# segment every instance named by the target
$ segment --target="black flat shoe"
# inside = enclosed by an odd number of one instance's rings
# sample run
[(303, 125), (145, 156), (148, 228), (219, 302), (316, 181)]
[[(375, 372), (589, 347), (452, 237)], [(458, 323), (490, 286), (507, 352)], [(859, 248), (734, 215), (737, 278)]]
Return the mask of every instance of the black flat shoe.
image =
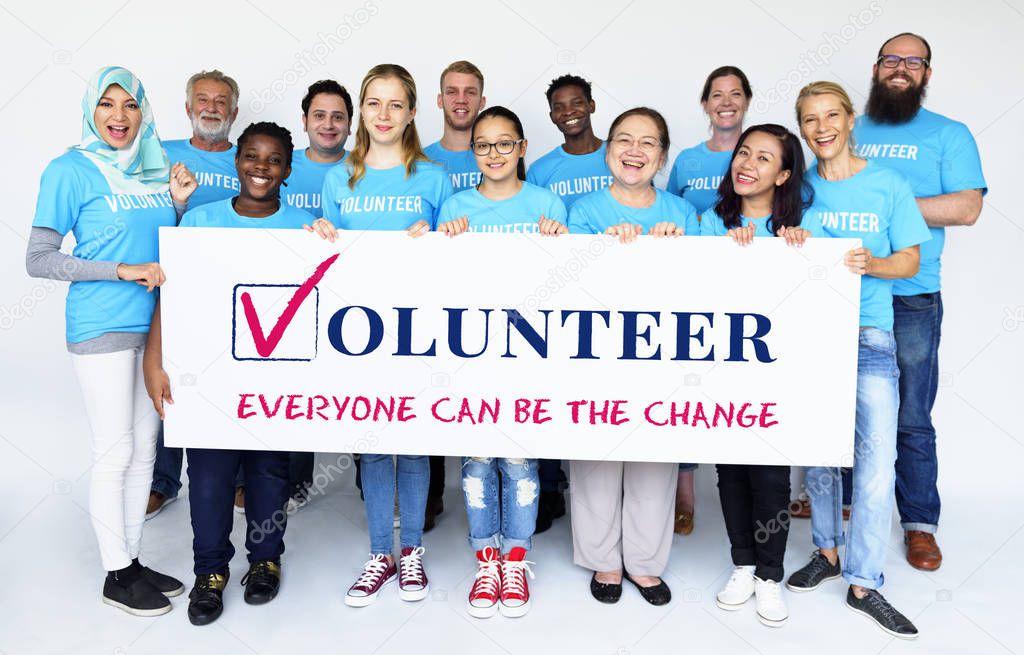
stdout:
[(644, 587), (631, 578), (627, 573), (624, 577), (636, 586), (644, 600), (650, 604), (656, 606), (661, 606), (667, 604), (671, 601), (671, 593), (669, 588), (663, 579), (659, 584), (649, 587)]
[(622, 591), (622, 587), (621, 582), (616, 584), (603, 583), (596, 581), (596, 571), (590, 582), (590, 590), (592, 595), (597, 601), (608, 604), (613, 604), (618, 602), (621, 597)]

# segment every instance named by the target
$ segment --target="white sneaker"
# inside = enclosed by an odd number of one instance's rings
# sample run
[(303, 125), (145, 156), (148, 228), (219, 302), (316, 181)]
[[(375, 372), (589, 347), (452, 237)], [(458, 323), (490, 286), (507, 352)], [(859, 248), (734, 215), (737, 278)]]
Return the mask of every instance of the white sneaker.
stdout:
[(765, 625), (771, 627), (781, 627), (788, 618), (788, 612), (782, 596), (782, 590), (779, 582), (764, 580), (755, 577), (754, 581), (756, 601), (756, 608), (759, 620)]
[(716, 595), (716, 603), (722, 609), (732, 611), (739, 610), (755, 592), (755, 584), (754, 579), (755, 566), (736, 566), (726, 584)]

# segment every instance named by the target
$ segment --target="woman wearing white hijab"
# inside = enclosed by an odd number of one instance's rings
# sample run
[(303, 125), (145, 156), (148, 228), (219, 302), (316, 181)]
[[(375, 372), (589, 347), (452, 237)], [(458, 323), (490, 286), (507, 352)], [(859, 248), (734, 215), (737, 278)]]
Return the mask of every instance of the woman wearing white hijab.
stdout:
[[(90, 512), (106, 576), (102, 601), (138, 616), (156, 616), (172, 609), (167, 598), (184, 592), (182, 582), (142, 566), (138, 559), (151, 479), (159, 421), (143, 384), (142, 355), (155, 302), (153, 290), (165, 281), (158, 262), (158, 227), (174, 226), (197, 182), (181, 163), (171, 168), (159, 140), (142, 83), (123, 67), (105, 67), (93, 74), (83, 99), (83, 135), (80, 143), (49, 163), (42, 176), (26, 261), (31, 276), (71, 281), (66, 304), (67, 347), (83, 394), (92, 436), (93, 462), (90, 489)], [(72, 256), (59, 252), (66, 233), (73, 232), (77, 243)]]

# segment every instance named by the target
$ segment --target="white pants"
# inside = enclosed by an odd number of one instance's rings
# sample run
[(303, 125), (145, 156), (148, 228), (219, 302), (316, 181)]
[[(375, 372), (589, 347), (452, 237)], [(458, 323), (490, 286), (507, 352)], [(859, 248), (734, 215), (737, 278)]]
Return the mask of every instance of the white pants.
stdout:
[(146, 392), (142, 369), (142, 348), (110, 353), (83, 355), (71, 354), (73, 367), (81, 388), (92, 433), (93, 466), (91, 476), (89, 507), (104, 569), (110, 571), (130, 566), (132, 559), (138, 557), (153, 471), (159, 419)]

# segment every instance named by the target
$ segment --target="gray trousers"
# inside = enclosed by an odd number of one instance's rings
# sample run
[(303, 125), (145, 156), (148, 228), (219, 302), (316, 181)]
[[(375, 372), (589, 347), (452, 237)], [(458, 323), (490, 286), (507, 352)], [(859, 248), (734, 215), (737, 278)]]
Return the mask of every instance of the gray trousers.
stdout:
[(614, 571), (622, 569), (635, 576), (661, 576), (667, 564), (672, 544), (674, 509), (678, 470), (677, 463), (572, 461), (570, 466), (571, 518), (574, 547), (574, 563), (593, 571)]

